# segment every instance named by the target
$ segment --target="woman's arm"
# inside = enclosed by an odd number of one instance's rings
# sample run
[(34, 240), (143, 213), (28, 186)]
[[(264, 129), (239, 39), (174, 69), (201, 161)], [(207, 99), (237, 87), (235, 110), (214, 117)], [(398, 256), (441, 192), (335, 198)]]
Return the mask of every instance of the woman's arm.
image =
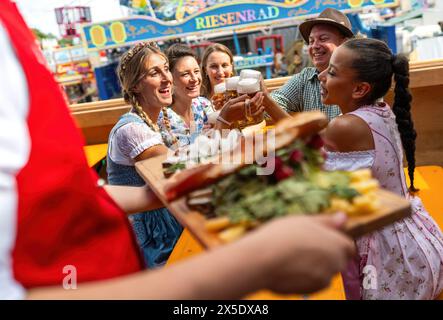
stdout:
[(64, 290), (61, 286), (32, 289), (28, 291), (28, 299), (235, 299), (260, 289), (269, 289), (282, 293), (310, 293), (323, 288), (328, 285), (332, 276), (344, 269), (349, 259), (355, 253), (354, 242), (336, 230), (343, 225), (346, 219), (344, 215), (310, 217), (290, 216), (274, 220), (236, 242), (212, 250), (179, 263), (160, 269), (148, 271), (111, 280), (80, 284), (76, 290)]
[(287, 117), (290, 117), (290, 115), (274, 101), (268, 92), (267, 92), (265, 93), (264, 94), (264, 104), (265, 110), (274, 121), (277, 122)]
[(265, 84), (263, 78), (261, 81), (261, 87), (263, 92), (264, 98), (263, 105), (264, 103), (265, 110), (272, 119), (276, 122), (277, 122), (285, 118), (290, 116), (284, 109), (277, 104), (271, 96)]
[[(164, 207), (162, 203), (149, 188), (148, 186), (137, 187), (127, 186), (105, 185), (105, 189), (107, 192), (119, 206), (124, 211), (129, 214), (152, 210)], [(168, 148), (161, 144), (156, 144), (145, 150), (133, 159), (137, 162), (157, 156), (165, 154), (168, 152)]]
[(169, 150), (165, 145), (155, 145), (145, 150), (133, 159), (136, 161), (136, 162), (158, 156), (167, 154)]

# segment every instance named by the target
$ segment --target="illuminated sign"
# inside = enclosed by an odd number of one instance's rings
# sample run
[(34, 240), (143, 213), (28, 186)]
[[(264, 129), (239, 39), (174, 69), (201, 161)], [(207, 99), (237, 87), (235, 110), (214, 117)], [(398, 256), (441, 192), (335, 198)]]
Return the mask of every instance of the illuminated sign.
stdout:
[(264, 8), (258, 8), (257, 10), (251, 9), (243, 10), (245, 11), (223, 13), (219, 15), (207, 15), (203, 17), (197, 17), (194, 19), (195, 23), (195, 29), (198, 30), (209, 29), (213, 29), (219, 27), (235, 25), (239, 25), (247, 23), (251, 23), (270, 20), (279, 17), (279, 8), (274, 6), (269, 6)]
[(291, 22), (295, 23), (300, 20), (315, 16), (328, 7), (335, 8), (344, 12), (350, 12), (360, 10), (364, 7), (376, 5), (387, 6), (399, 5), (397, 0), (286, 0), (284, 1), (239, 1), (223, 3), (204, 10), (188, 17), (179, 23), (166, 22), (146, 16), (135, 16), (116, 21), (88, 24), (83, 25), (82, 32), (83, 41), (88, 50), (94, 50), (121, 46), (148, 40), (152, 41), (163, 40), (191, 35), (207, 34), (214, 31), (231, 30), (240, 28)]

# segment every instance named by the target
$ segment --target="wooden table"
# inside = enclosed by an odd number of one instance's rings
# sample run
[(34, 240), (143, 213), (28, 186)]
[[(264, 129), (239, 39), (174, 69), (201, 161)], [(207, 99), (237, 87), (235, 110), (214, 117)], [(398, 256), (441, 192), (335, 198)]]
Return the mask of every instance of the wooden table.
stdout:
[[(443, 230), (443, 200), (440, 198), (443, 193), (443, 168), (438, 166), (423, 166), (416, 168), (415, 174), (415, 186), (420, 189), (418, 194), (424, 203), (425, 207)], [(299, 295), (279, 295), (266, 291), (261, 291), (248, 296), (247, 299), (262, 299), (266, 300), (279, 299), (294, 299), (298, 300), (302, 299), (317, 300), (344, 300), (345, 298), (343, 283), (340, 275), (336, 275), (333, 279), (329, 287), (317, 293), (303, 296)], [(167, 265), (174, 263), (200, 253), (204, 251), (203, 247), (195, 240), (186, 228), (182, 234), (169, 258)], [(443, 300), (443, 293), (439, 296), (439, 300)]]
[(96, 166), (99, 162), (105, 158), (107, 153), (107, 147), (108, 145), (106, 143), (104, 144), (88, 145), (84, 147), (84, 149), (87, 160), (89, 166), (92, 167)]

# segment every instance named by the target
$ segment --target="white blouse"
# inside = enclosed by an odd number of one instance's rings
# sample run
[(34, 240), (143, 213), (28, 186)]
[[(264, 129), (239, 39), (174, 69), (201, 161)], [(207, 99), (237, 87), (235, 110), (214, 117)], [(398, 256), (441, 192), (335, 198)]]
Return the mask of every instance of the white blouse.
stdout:
[(124, 125), (116, 130), (110, 138), (109, 141), (109, 155), (112, 161), (121, 165), (134, 166), (135, 163), (134, 159), (144, 151), (156, 145), (163, 145), (163, 141), (160, 133), (154, 131), (144, 123), (133, 122)]
[(374, 163), (375, 159), (375, 150), (367, 150), (365, 151), (341, 152), (326, 152), (327, 156), (324, 166), (325, 170), (331, 171), (338, 170), (348, 171), (352, 171), (365, 168), (371, 168)]

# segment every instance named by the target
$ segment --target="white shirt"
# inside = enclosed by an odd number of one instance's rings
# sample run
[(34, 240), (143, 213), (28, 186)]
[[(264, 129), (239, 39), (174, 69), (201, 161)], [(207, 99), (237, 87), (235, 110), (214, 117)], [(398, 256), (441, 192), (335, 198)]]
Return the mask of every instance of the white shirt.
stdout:
[(109, 139), (109, 155), (112, 161), (120, 165), (133, 166), (136, 164), (134, 159), (144, 151), (156, 145), (163, 145), (161, 134), (159, 132), (155, 132), (144, 123), (131, 122), (117, 129)]
[(30, 139), (26, 120), (29, 109), (28, 93), (26, 79), (12, 47), (6, 30), (0, 20), (0, 148), (0, 299), (20, 299), (25, 297), (25, 289), (14, 279), (12, 267), (12, 250), (14, 246), (16, 231), (17, 205), (16, 174), (24, 167), (28, 160), (30, 149)]

